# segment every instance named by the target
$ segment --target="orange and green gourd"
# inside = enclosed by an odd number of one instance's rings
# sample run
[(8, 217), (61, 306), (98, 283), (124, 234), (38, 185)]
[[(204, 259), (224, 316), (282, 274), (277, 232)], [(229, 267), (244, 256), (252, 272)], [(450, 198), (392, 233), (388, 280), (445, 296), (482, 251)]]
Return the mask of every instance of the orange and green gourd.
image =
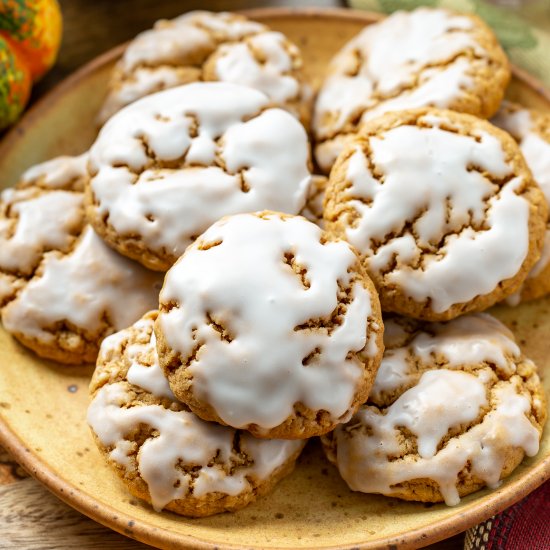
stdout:
[(55, 61), (61, 41), (62, 23), (61, 13), (57, 0), (0, 0), (0, 129), (6, 127), (15, 121), (24, 108), (30, 95), (32, 84), (42, 77), (51, 67)]

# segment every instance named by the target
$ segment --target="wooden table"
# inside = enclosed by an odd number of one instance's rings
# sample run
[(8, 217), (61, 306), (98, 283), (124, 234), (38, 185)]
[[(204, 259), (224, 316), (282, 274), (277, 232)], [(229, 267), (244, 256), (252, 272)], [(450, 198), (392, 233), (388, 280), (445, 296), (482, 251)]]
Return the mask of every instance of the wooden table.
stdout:
[[(232, 1), (226, 0), (59, 0), (64, 14), (64, 31), (62, 48), (56, 66), (33, 90), (33, 101), (37, 100), (56, 84), (80, 66), (106, 50), (135, 36), (138, 32), (151, 26), (155, 20), (163, 17), (170, 18), (192, 9), (233, 10), (272, 5), (329, 6), (342, 6), (340, 0), (303, 0), (299, 2), (291, 0), (236, 0)], [(78, 548), (84, 550), (99, 548), (103, 550), (132, 550), (149, 548), (148, 546), (131, 540), (100, 525), (64, 504), (20, 468), (0, 446), (0, 548), (24, 550), (61, 550)], [(429, 550), (458, 550), (463, 548), (463, 534), (431, 546)]]

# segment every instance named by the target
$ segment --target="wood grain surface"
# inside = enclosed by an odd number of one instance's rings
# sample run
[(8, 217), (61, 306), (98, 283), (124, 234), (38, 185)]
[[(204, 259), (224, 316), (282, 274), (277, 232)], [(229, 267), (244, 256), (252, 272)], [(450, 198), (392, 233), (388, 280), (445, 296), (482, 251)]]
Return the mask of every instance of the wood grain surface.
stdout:
[[(159, 0), (60, 0), (64, 16), (64, 30), (62, 47), (56, 67), (34, 88), (32, 101), (36, 101), (50, 89), (80, 66), (106, 50), (133, 37), (139, 32), (149, 27), (158, 19), (163, 17), (170, 18), (192, 9), (233, 10), (269, 6), (341, 6), (343, 2), (336, 0), (286, 0), (282, 1), (218, 0), (205, 1)], [(131, 550), (148, 548), (148, 546), (122, 536), (100, 525), (64, 504), (33, 479), (29, 477), (0, 446), (0, 548), (24, 550), (57, 550), (74, 549)], [(463, 548), (463, 534), (431, 546), (429, 550), (458, 550)]]

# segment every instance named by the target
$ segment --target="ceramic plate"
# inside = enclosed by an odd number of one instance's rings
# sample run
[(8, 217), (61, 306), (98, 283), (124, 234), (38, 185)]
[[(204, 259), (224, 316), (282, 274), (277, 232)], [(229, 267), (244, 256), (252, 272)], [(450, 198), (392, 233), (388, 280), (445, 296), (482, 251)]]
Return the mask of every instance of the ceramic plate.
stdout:
[[(39, 359), (19, 345), (0, 328), (0, 442), (39, 480), (63, 500), (90, 517), (126, 535), (161, 548), (339, 548), (418, 547), (453, 535), (501, 510), (526, 495), (550, 476), (550, 437), (547, 428), (539, 455), (526, 461), (496, 490), (482, 490), (466, 498), (456, 507), (407, 503), (395, 499), (350, 492), (331, 465), (322, 458), (318, 442), (311, 441), (294, 473), (280, 484), (272, 494), (238, 513), (191, 520), (168, 513), (157, 514), (148, 506), (132, 498), (95, 448), (84, 418), (88, 401), (87, 387), (92, 367), (70, 368)], [(103, 97), (109, 72), (122, 50), (117, 48), (92, 62), (63, 83), (31, 110), (5, 139), (0, 149), (0, 169), (3, 187), (15, 183), (21, 171), (31, 165), (61, 153), (80, 153), (92, 142), (96, 130), (94, 118)], [(251, 16), (285, 33), (302, 48), (308, 73), (314, 81), (318, 80), (329, 57), (346, 41), (377, 16), (368, 13), (336, 10), (285, 10), (269, 9), (250, 12)], [(494, 313), (510, 326), (529, 355), (544, 369), (549, 370), (550, 299), (511, 309), (499, 308)], [(509, 94), (528, 105), (550, 110), (550, 96), (539, 83), (518, 71)]]

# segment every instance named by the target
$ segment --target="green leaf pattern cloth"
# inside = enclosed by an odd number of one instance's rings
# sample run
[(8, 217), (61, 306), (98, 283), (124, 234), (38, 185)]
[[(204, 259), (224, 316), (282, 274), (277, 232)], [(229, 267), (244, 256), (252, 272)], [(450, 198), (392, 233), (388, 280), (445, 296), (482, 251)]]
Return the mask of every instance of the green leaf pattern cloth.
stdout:
[(441, 7), (452, 9), (461, 12), (468, 12), (475, 13), (483, 19), (492, 27), (513, 63), (524, 68), (530, 73), (542, 80), (546, 85), (550, 85), (550, 0), (526, 0), (524, 6), (520, 8), (509, 8), (498, 6), (489, 0), (350, 0), (349, 4), (352, 8), (389, 13), (398, 10), (411, 10), (420, 6)]

